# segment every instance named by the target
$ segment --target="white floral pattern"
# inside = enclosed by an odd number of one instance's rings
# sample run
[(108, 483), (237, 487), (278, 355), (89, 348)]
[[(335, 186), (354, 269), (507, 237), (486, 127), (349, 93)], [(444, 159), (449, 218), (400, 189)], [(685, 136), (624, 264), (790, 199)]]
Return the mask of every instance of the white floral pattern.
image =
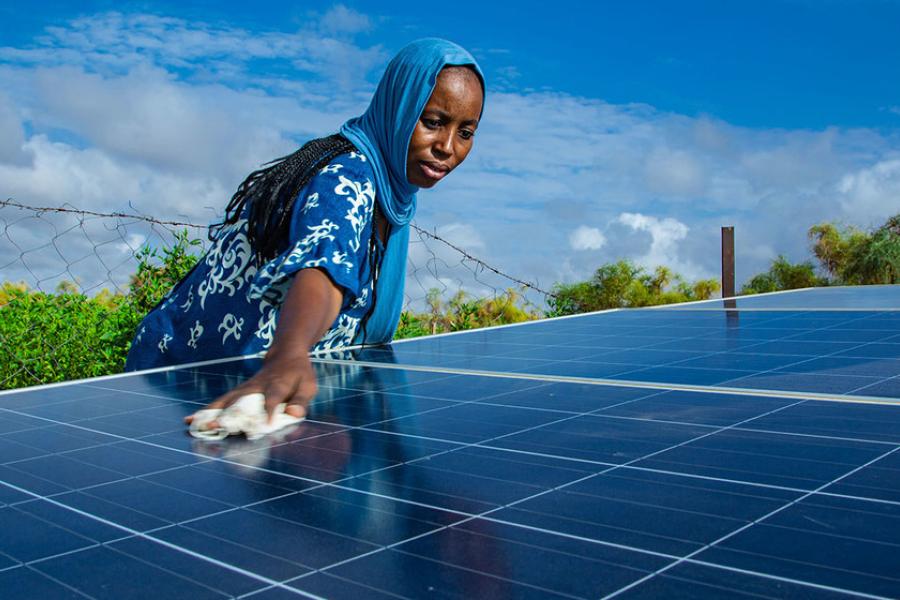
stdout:
[(349, 221), (355, 237), (350, 241), (350, 246), (353, 251), (358, 251), (360, 247), (362, 230), (366, 222), (366, 215), (371, 214), (371, 210), (374, 205), (374, 190), (370, 181), (362, 182), (351, 180), (343, 176), (339, 176), (340, 184), (334, 189), (335, 193), (341, 196), (346, 196), (351, 206), (344, 218)]
[(209, 268), (206, 278), (198, 286), (198, 294), (200, 298), (200, 308), (204, 309), (207, 295), (226, 293), (230, 298), (243, 286), (246, 280), (252, 278), (257, 270), (253, 263), (253, 253), (246, 234), (247, 226), (247, 219), (241, 219), (225, 230), (233, 234), (221, 236), (213, 245), (204, 261)]
[(204, 327), (200, 324), (199, 320), (196, 320), (194, 326), (190, 330), (190, 338), (187, 343), (187, 345), (193, 348), (197, 348), (197, 342), (204, 331)]
[(244, 318), (237, 318), (233, 313), (227, 313), (224, 317), (222, 321), (218, 326), (217, 331), (223, 332), (222, 343), (224, 347), (226, 341), (229, 336), (233, 336), (235, 340), (240, 340), (241, 336), (241, 331), (244, 322)]
[(192, 286), (188, 291), (187, 300), (180, 306), (184, 312), (187, 312), (192, 308), (194, 298)]
[(165, 353), (168, 349), (168, 342), (174, 339), (173, 336), (166, 333), (162, 337), (159, 342), (157, 346), (160, 353)]
[[(367, 256), (375, 198), (372, 169), (363, 154), (352, 152), (338, 157), (320, 171), (300, 193), (306, 202), (298, 202), (292, 215), (291, 238), (282, 254), (259, 265), (248, 240), (246, 215), (235, 223), (222, 228), (206, 255), (185, 281), (145, 318), (133, 343), (126, 369), (145, 368), (232, 356), (254, 354), (269, 348), (274, 340), (279, 313), (296, 271), (313, 267), (323, 269), (343, 292), (343, 305), (338, 318), (312, 350), (318, 351), (339, 349), (353, 343), (363, 319), (371, 308), (372, 288), (371, 262)], [(206, 331), (217, 331), (220, 335), (209, 335)]]
[(306, 201), (301, 211), (305, 214), (310, 211), (310, 210), (319, 206), (318, 202), (319, 194), (317, 193), (313, 193), (307, 197)]

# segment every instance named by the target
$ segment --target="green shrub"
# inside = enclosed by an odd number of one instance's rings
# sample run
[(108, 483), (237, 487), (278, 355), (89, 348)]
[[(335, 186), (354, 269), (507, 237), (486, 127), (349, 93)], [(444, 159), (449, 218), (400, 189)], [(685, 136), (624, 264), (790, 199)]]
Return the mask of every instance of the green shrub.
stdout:
[(828, 285), (828, 281), (816, 275), (814, 265), (809, 261), (798, 263), (792, 263), (783, 256), (779, 256), (772, 263), (768, 271), (754, 276), (742, 288), (740, 294), (745, 295)]
[(520, 322), (539, 318), (540, 314), (532, 308), (516, 289), (508, 289), (498, 296), (491, 298), (473, 298), (461, 290), (446, 302), (442, 300), (439, 289), (430, 289), (426, 301), (429, 306), (429, 313), (415, 313), (407, 310), (402, 313), (395, 338), (399, 339)]
[(591, 280), (572, 284), (558, 284), (553, 288), (554, 296), (549, 298), (547, 316), (559, 316), (614, 308), (639, 307), (709, 299), (720, 287), (719, 281), (711, 279), (689, 283), (666, 267), (658, 266), (652, 273), (626, 259), (613, 263), (609, 263), (598, 268)]
[(175, 244), (161, 252), (146, 247), (138, 253), (138, 268), (129, 285), (128, 292), (112, 294), (105, 289), (92, 298), (80, 293), (75, 283), (63, 282), (53, 294), (28, 289), (24, 284), (5, 283), (0, 290), (0, 388), (11, 388), (111, 374), (121, 372), (135, 331), (141, 320), (196, 263), (198, 258), (189, 250), (201, 242), (188, 239), (187, 230), (176, 234)]

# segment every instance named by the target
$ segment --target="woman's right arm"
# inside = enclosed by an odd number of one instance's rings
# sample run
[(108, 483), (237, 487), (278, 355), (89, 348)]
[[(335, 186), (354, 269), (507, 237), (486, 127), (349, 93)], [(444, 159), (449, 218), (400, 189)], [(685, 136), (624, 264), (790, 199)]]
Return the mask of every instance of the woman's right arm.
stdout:
[[(226, 408), (243, 395), (260, 392), (265, 395), (267, 412), (271, 415), (278, 404), (287, 403), (286, 412), (292, 416), (305, 417), (307, 405), (317, 392), (316, 376), (309, 358), (309, 352), (313, 345), (318, 342), (336, 320), (342, 304), (342, 292), (322, 270), (315, 268), (305, 268), (296, 273), (281, 309), (272, 344), (265, 357), (263, 365), (259, 372), (241, 385), (221, 396), (204, 408)], [(189, 424), (193, 417), (189, 415), (185, 420)]]
[(308, 354), (335, 323), (345, 298), (359, 298), (361, 286), (359, 268), (365, 263), (367, 247), (363, 233), (374, 208), (373, 175), (369, 164), (362, 156), (342, 155), (317, 173), (294, 205), (289, 244), (280, 256), (261, 266), (254, 283), (253, 298), (258, 300), (268, 290), (290, 282), (287, 294), (280, 306), (272, 342), (260, 371), (244, 383), (214, 401), (206, 408), (225, 408), (245, 394), (264, 393), (267, 407), (270, 416), (278, 404), (287, 403), (287, 414), (300, 417), (305, 414), (306, 407), (317, 391), (315, 375)]

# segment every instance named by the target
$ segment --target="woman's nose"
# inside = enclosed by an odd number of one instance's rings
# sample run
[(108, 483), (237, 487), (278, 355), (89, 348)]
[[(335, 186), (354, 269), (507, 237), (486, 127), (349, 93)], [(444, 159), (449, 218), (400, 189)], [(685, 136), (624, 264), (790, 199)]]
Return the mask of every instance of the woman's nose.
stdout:
[(451, 156), (453, 152), (452, 138), (452, 134), (450, 131), (445, 134), (439, 135), (436, 139), (433, 147), (437, 156), (444, 158)]

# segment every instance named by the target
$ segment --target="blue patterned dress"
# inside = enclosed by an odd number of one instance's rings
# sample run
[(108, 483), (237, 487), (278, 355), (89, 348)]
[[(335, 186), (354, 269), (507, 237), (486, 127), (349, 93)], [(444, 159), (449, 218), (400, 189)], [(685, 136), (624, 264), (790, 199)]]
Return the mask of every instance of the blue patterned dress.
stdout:
[(139, 326), (126, 362), (126, 370), (135, 370), (258, 353), (272, 344), (280, 309), (295, 275), (301, 269), (315, 267), (324, 270), (343, 293), (343, 303), (338, 317), (313, 350), (329, 350), (350, 345), (370, 308), (373, 291), (373, 264), (378, 264), (384, 248), (375, 235), (374, 257), (369, 256), (375, 195), (373, 170), (365, 156), (357, 152), (349, 152), (338, 156), (318, 172), (302, 190), (293, 210), (288, 248), (272, 260), (259, 265), (248, 242), (246, 212), (237, 222), (222, 229), (201, 262), (145, 318)]

